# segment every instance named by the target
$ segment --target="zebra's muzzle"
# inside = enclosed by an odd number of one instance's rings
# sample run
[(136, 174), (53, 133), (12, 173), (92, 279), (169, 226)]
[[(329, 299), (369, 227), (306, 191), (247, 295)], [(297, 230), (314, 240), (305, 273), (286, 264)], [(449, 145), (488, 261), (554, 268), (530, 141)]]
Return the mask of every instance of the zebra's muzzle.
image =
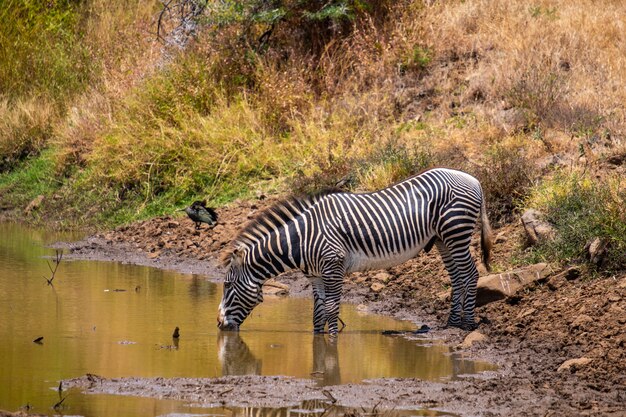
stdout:
[(240, 330), (238, 325), (233, 323), (230, 323), (225, 319), (220, 318), (222, 317), (218, 317), (217, 324), (218, 328), (223, 331), (236, 331)]

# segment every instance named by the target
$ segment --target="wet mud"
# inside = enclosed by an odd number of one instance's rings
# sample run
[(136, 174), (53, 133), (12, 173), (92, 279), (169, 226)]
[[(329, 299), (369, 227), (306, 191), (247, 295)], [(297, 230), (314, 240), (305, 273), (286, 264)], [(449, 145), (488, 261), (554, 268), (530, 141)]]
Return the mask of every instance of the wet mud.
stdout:
[[(105, 379), (90, 374), (63, 383), (89, 392), (169, 398), (210, 406), (273, 406), (296, 405), (304, 400), (317, 399), (333, 404), (382, 410), (400, 407), (419, 407), (445, 411), (465, 416), (626, 416), (626, 275), (600, 278), (582, 276), (571, 278), (556, 271), (543, 282), (527, 288), (511, 298), (479, 307), (481, 341), (460, 347), (468, 332), (444, 328), (449, 306), (447, 296), (449, 281), (436, 250), (394, 268), (351, 275), (345, 281), (343, 301), (358, 304), (360, 309), (413, 321), (417, 328), (425, 323), (433, 329), (424, 336), (393, 336), (429, 338), (442, 340), (467, 357), (489, 361), (498, 365), (498, 371), (466, 376), (454, 381), (432, 382), (413, 379), (383, 379), (354, 384), (320, 387), (313, 380), (260, 376), (232, 376), (212, 379), (162, 378), (137, 378)], [(220, 223), (213, 228), (195, 229), (193, 222), (184, 217), (164, 217), (123, 227), (73, 243), (58, 243), (75, 259), (111, 260), (206, 275), (209, 280), (221, 281), (223, 271), (219, 264), (220, 253), (236, 235), (237, 231), (272, 201), (260, 200), (256, 202), (236, 202), (220, 211)], [(522, 230), (516, 223), (495, 231), (494, 264), (506, 271), (515, 246), (523, 241)], [(311, 295), (307, 280), (298, 272), (280, 275), (278, 281), (289, 285), (289, 296), (302, 297)], [(478, 242), (473, 243), (474, 254), (479, 255)]]

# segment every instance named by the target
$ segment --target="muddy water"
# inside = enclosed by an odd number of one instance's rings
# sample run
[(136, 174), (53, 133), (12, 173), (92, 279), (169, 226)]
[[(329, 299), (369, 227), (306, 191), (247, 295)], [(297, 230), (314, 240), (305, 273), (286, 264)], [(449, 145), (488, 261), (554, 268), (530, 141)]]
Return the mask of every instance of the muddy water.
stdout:
[[(443, 380), (492, 368), (487, 364), (465, 361), (450, 354), (446, 346), (380, 335), (380, 330), (403, 330), (415, 328), (412, 324), (360, 313), (352, 306), (343, 306), (341, 316), (348, 326), (336, 342), (311, 334), (311, 304), (309, 300), (267, 298), (246, 322), (239, 334), (218, 332), (215, 317), (222, 287), (207, 281), (205, 277), (117, 263), (61, 260), (52, 287), (45, 282), (51, 275), (48, 265), (55, 252), (45, 246), (57, 240), (66, 240), (79, 237), (48, 233), (0, 223), (0, 409), (14, 411), (28, 404), (33, 412), (54, 414), (53, 406), (61, 399), (57, 390), (60, 380), (90, 373), (112, 378), (128, 376), (153, 377), (213, 377), (244, 374), (283, 375), (316, 379), (320, 385), (340, 384), (382, 377), (412, 377), (431, 380)], [(62, 403), (62, 413), (80, 415), (159, 415), (196, 412), (182, 403), (152, 399), (86, 395), (72, 391)], [(180, 327), (180, 340), (174, 340), (171, 335), (175, 327)], [(213, 410), (217, 414), (236, 414), (233, 410), (221, 412)], [(43, 336), (40, 344), (32, 341)]]

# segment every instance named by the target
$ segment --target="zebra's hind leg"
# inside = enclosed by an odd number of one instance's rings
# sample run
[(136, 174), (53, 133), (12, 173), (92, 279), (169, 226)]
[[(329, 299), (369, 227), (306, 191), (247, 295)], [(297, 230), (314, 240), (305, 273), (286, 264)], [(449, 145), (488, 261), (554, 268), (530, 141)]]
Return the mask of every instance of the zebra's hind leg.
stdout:
[(437, 240), (435, 243), (442, 258), (445, 267), (451, 279), (451, 303), (450, 314), (448, 319), (447, 326), (452, 327), (462, 327), (461, 315), (462, 311), (464, 294), (464, 288), (462, 278), (457, 268), (454, 260), (449, 249), (441, 240)]
[(327, 319), (326, 308), (326, 295), (323, 280), (318, 277), (311, 277), (310, 280), (312, 285), (314, 301), (313, 322), (314, 333), (318, 334), (324, 332)]
[(468, 247), (464, 252), (459, 252), (454, 254), (454, 257), (457, 267), (462, 274), (464, 287), (463, 314), (463, 319), (461, 327), (465, 330), (475, 330), (478, 326), (475, 319), (475, 312), (477, 288), (477, 283), (479, 275), (476, 265), (471, 255)]

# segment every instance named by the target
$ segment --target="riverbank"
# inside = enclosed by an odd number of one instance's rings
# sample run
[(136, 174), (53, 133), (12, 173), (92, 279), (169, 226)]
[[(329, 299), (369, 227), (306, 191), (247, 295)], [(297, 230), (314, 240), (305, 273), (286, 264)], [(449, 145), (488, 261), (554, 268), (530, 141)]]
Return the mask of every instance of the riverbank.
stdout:
[[(457, 381), (435, 383), (415, 380), (393, 379), (369, 381), (364, 385), (348, 385), (325, 387), (340, 405), (386, 408), (413, 406), (443, 410), (466, 416), (563, 415), (625, 416), (626, 388), (626, 338), (623, 329), (626, 324), (626, 276), (594, 278), (588, 276), (568, 277), (556, 271), (540, 284), (529, 287), (509, 299), (488, 304), (476, 310), (482, 321), (478, 331), (484, 336), (484, 341), (461, 345), (467, 333), (457, 329), (443, 328), (449, 307), (445, 295), (449, 280), (435, 250), (390, 270), (351, 275), (345, 282), (343, 299), (369, 311), (428, 325), (433, 329), (426, 337), (441, 340), (457, 349), (460, 354), (497, 363), (499, 371), (480, 375), (470, 375)], [(223, 272), (218, 263), (220, 254), (244, 224), (273, 202), (264, 200), (246, 202), (238, 201), (220, 210), (220, 224), (211, 229), (196, 230), (192, 222), (185, 217), (163, 217), (118, 228), (66, 246), (74, 258), (112, 260), (206, 275), (210, 280), (221, 281)], [(307, 380), (245, 376), (211, 380), (126, 378), (114, 380), (99, 380), (97, 384), (86, 377), (67, 382), (88, 391), (149, 396), (188, 400), (199, 396), (204, 404), (239, 405), (277, 405), (315, 398), (328, 398), (319, 387)], [(498, 269), (510, 265), (513, 249), (523, 237), (521, 228), (512, 224), (495, 231), (494, 264)], [(298, 273), (287, 273), (278, 280), (289, 285), (290, 296), (310, 296), (307, 279)], [(474, 242), (475, 253), (480, 254)]]

